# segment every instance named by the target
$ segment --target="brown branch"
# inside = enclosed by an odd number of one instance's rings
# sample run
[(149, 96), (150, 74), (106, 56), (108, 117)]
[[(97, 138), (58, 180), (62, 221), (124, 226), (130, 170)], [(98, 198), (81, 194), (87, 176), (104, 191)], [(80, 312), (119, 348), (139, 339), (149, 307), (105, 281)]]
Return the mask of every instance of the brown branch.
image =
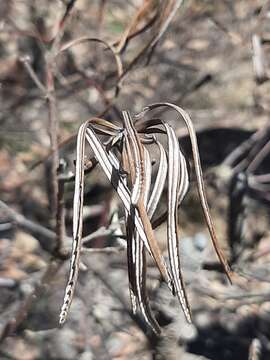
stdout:
[(66, 9), (64, 15), (61, 20), (59, 24), (59, 29), (63, 30), (65, 25), (66, 25), (67, 21), (69, 18), (74, 7), (77, 0), (69, 0), (68, 5), (67, 3)]
[[(56, 223), (56, 243), (55, 250), (54, 250), (58, 258), (60, 255), (60, 257), (64, 256), (64, 258), (65, 258), (67, 254), (63, 253), (63, 248), (64, 244), (63, 243), (66, 236), (65, 227), (65, 208), (64, 195), (65, 183), (65, 179), (61, 178), (61, 176), (58, 176), (58, 187), (57, 202)], [(59, 172), (63, 172), (63, 165), (64, 164), (60, 163), (59, 168)]]
[(54, 84), (54, 80), (52, 59), (48, 56), (46, 67), (46, 80), (47, 90), (48, 120), (50, 143), (52, 154), (52, 161), (50, 179), (51, 191), (50, 202), (50, 206), (52, 213), (52, 217), (56, 217), (57, 208), (58, 186), (57, 174), (57, 170), (59, 165), (58, 142), (58, 135), (59, 129), (57, 113), (56, 106), (55, 89)]

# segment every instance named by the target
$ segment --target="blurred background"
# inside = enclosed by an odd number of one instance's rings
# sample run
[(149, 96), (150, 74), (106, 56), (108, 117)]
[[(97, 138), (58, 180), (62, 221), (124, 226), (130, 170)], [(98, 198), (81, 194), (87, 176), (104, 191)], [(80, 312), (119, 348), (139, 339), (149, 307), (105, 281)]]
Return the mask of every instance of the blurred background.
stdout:
[[(270, 77), (270, 3), (265, 0), (194, 0), (184, 1), (132, 0), (128, 1), (108, 0), (1, 0), (0, 5), (0, 292), (0, 359), (32, 360), (37, 359), (67, 360), (118, 359), (248, 360), (270, 359), (270, 242), (269, 219), (270, 189)], [(150, 259), (147, 282), (151, 305), (163, 331), (163, 337), (157, 338), (149, 331), (141, 317), (132, 315), (129, 299), (126, 254), (120, 246), (124, 241), (119, 235), (121, 218), (123, 214), (118, 198), (98, 167), (85, 176), (84, 224), (85, 250), (75, 295), (67, 321), (61, 329), (58, 325), (59, 313), (67, 280), (72, 231), (72, 208), (76, 133), (81, 123), (89, 118), (98, 116), (115, 123), (121, 123), (121, 110), (128, 110), (134, 115), (148, 104), (159, 101), (176, 103), (189, 113), (196, 129), (209, 202), (219, 240), (235, 273), (233, 285), (229, 285), (216, 258), (202, 214), (196, 190), (189, 138), (184, 123), (171, 112), (158, 113), (174, 127), (182, 149), (190, 161), (191, 188), (179, 213), (180, 223), (180, 243), (184, 277), (192, 309), (194, 323), (188, 326), (176, 299), (171, 296)], [(156, 232), (161, 247), (166, 249), (166, 224), (162, 224)], [(165, 209), (165, 198), (159, 208)]]

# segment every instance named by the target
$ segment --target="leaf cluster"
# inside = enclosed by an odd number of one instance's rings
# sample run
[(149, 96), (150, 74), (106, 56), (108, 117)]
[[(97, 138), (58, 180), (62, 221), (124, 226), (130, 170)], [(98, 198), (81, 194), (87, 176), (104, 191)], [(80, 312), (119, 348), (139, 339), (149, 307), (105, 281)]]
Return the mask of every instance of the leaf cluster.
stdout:
[[(68, 283), (67, 283), (64, 300), (60, 315), (60, 324), (65, 322), (71, 303), (78, 276), (82, 243), (84, 180), (85, 144), (88, 143), (94, 154), (94, 158), (101, 168), (120, 198), (125, 210), (125, 219), (129, 285), (132, 307), (134, 313), (139, 309), (145, 320), (155, 333), (159, 334), (161, 330), (150, 308), (146, 287), (146, 251), (153, 258), (160, 273), (173, 295), (178, 297), (181, 306), (188, 322), (191, 322), (191, 312), (183, 279), (179, 254), (178, 221), (178, 209), (188, 190), (189, 180), (187, 162), (179, 146), (178, 140), (172, 127), (160, 119), (145, 119), (145, 114), (154, 109), (165, 106), (174, 109), (183, 119), (189, 132), (192, 148), (199, 197), (214, 247), (220, 261), (230, 281), (230, 270), (226, 260), (218, 244), (206, 199), (196, 135), (190, 118), (186, 112), (178, 106), (168, 103), (157, 103), (148, 106), (139, 114), (133, 118), (127, 110), (122, 112), (123, 120), (121, 125), (116, 125), (99, 118), (92, 118), (80, 126), (77, 138), (75, 184), (73, 214), (73, 245)], [(155, 235), (155, 228), (163, 219), (167, 219), (167, 242), (169, 258), (169, 265), (165, 261)], [(165, 188), (167, 180), (167, 210), (158, 221), (152, 222)], [(154, 145), (158, 148), (159, 153), (157, 174), (154, 180), (149, 145)], [(166, 138), (166, 147), (158, 139), (158, 133)], [(101, 136), (105, 135), (106, 139), (101, 140)]]

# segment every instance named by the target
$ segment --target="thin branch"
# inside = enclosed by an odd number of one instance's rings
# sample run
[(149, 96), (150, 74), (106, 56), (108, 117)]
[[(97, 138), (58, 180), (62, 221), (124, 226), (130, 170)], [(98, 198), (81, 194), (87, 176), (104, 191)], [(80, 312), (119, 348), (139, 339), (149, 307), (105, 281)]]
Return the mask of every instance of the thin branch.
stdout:
[(250, 163), (247, 168), (247, 172), (251, 173), (254, 172), (266, 157), (266, 156), (270, 156), (270, 139), (262, 148), (253, 159)]
[[(269, 131), (269, 127), (267, 126), (263, 128), (258, 130), (250, 137), (245, 141), (243, 142), (226, 157), (223, 162), (222, 165), (233, 167), (233, 168), (237, 166), (237, 171), (239, 171), (240, 170), (239, 165), (239, 163), (248, 152), (253, 148), (255, 144), (262, 141)], [(243, 166), (241, 166), (241, 170), (242, 170)]]
[(94, 253), (110, 254), (115, 253), (113, 254), (117, 254), (127, 249), (125, 248), (127, 247), (113, 247), (95, 248), (84, 248), (86, 247), (82, 248), (81, 253), (91, 254)]
[[(65, 206), (64, 197), (65, 183), (65, 179), (61, 179), (61, 174), (59, 174), (58, 179), (58, 187), (57, 202), (56, 223), (56, 243), (55, 250), (54, 250), (56, 254), (62, 256), (62, 255), (66, 256), (63, 253), (64, 240), (66, 236), (65, 227)], [(63, 172), (63, 164), (60, 163), (59, 168), (59, 172)]]
[[(56, 242), (57, 238), (57, 234), (53, 231), (24, 217), (24, 216), (13, 209), (7, 205), (7, 204), (0, 200), (0, 208), (5, 211), (10, 218), (14, 222), (19, 226), (24, 229), (29, 233), (39, 235), (45, 238), (50, 241)], [(84, 237), (82, 241), (84, 245), (88, 244), (95, 239), (102, 236), (112, 236), (116, 238), (120, 238), (121, 236), (115, 233), (115, 229), (111, 228), (103, 228), (103, 227)], [(69, 254), (53, 250), (53, 254), (58, 258), (65, 259), (69, 258)], [(71, 238), (65, 235), (64, 238), (66, 241), (70, 241)], [(56, 250), (58, 244), (57, 242), (54, 248)]]
[(122, 74), (118, 81), (120, 82), (128, 73), (138, 62), (149, 50), (153, 49), (158, 42), (161, 38), (163, 36), (175, 15), (177, 11), (182, 4), (184, 0), (171, 0), (161, 5), (164, 5), (163, 9), (159, 10), (161, 15), (159, 21), (157, 21), (157, 31), (147, 44), (142, 48), (139, 52), (128, 65)]
[(52, 59), (48, 56), (46, 67), (46, 77), (47, 89), (48, 97), (47, 95), (48, 113), (49, 129), (50, 143), (52, 154), (51, 176), (50, 181), (51, 185), (51, 189), (50, 206), (52, 213), (52, 217), (56, 217), (57, 208), (58, 186), (57, 171), (59, 164), (58, 141), (59, 126), (56, 105), (55, 91), (54, 80)]
[(43, 226), (32, 221), (26, 218), (11, 208), (5, 203), (1, 200), (0, 201), (0, 208), (2, 208), (10, 217), (15, 223), (31, 233), (35, 233), (40, 235), (46, 238), (46, 239), (55, 241), (56, 237), (56, 233), (49, 229), (48, 229)]
[(47, 92), (47, 90), (46, 88), (39, 79), (37, 75), (32, 67), (30, 63), (30, 57), (28, 56), (23, 56), (25, 57), (21, 57), (20, 60), (22, 62), (26, 69), (29, 75), (43, 95), (46, 96)]

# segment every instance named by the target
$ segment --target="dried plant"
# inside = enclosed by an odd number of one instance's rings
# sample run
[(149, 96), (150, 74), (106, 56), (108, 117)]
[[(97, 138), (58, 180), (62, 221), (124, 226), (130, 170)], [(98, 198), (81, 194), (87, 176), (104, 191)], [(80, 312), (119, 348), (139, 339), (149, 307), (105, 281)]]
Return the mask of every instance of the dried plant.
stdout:
[[(188, 129), (191, 141), (199, 196), (214, 247), (228, 277), (230, 280), (230, 269), (222, 252), (218, 245), (205, 194), (199, 154), (196, 137), (190, 118), (186, 112), (179, 107), (168, 103), (156, 103), (148, 106), (133, 120), (129, 112), (123, 110), (123, 126), (117, 126), (103, 119), (95, 118), (86, 121), (79, 129), (77, 141), (75, 184), (73, 216), (73, 245), (69, 278), (60, 317), (61, 325), (65, 321), (71, 304), (78, 275), (82, 240), (84, 180), (85, 141), (89, 144), (97, 161), (111, 184), (117, 192), (125, 208), (125, 215), (129, 284), (133, 311), (136, 312), (137, 305), (146, 321), (155, 333), (160, 333), (160, 328), (150, 309), (146, 289), (146, 249), (154, 260), (163, 278), (166, 282), (173, 295), (177, 296), (188, 322), (191, 322), (191, 314), (181, 270), (179, 254), (178, 225), (177, 215), (179, 206), (188, 191), (189, 181), (186, 159), (180, 149), (177, 138), (171, 126), (159, 119), (144, 120), (144, 115), (149, 111), (156, 108), (166, 106), (174, 109), (182, 116)], [(166, 179), (168, 179), (167, 210), (167, 237), (169, 260), (169, 268), (166, 263), (156, 240), (152, 220), (164, 189)], [(152, 164), (148, 148), (149, 144), (156, 144), (159, 150), (159, 163), (156, 179), (152, 183)], [(164, 148), (157, 138), (156, 134), (164, 134), (167, 138), (167, 148)], [(107, 140), (102, 142), (99, 138), (99, 134), (109, 136)]]
[[(88, 89), (91, 85), (97, 90), (104, 105), (101, 114), (105, 114), (112, 108), (118, 113), (115, 101), (121, 89), (123, 79), (139, 61), (145, 59), (153, 53), (154, 49), (166, 31), (183, 0), (168, 0), (164, 1), (148, 0), (143, 1), (142, 6), (136, 11), (129, 24), (118, 40), (110, 44), (106, 41), (98, 37), (84, 36), (67, 41), (66, 38), (73, 38), (67, 30), (72, 15), (76, 10), (76, 0), (67, 0), (63, 13), (57, 21), (54, 30), (50, 32), (41, 26), (33, 26), (31, 30), (20, 28), (15, 19), (8, 18), (5, 24), (5, 31), (15, 36), (30, 38), (36, 42), (41, 51), (41, 57), (44, 63), (41, 67), (40, 74), (36, 72), (31, 60), (31, 56), (25, 54), (19, 58), (30, 77), (46, 101), (48, 113), (48, 131), (50, 139), (50, 151), (45, 157), (32, 166), (31, 170), (51, 159), (48, 182), (50, 190), (48, 195), (55, 232), (49, 230), (28, 221), (10, 210), (11, 215), (19, 223), (29, 229), (33, 227), (55, 243), (51, 254), (56, 261), (65, 261), (68, 255), (63, 249), (63, 244), (65, 237), (65, 221), (64, 190), (65, 181), (71, 180), (63, 175), (59, 151), (62, 145), (66, 144), (74, 137), (72, 136), (59, 144), (61, 123), (58, 110), (59, 94), (59, 87), (64, 88), (66, 96), (73, 94), (80, 103), (85, 104), (84, 98), (79, 95), (73, 80), (69, 81), (69, 71), (63, 71), (63, 65), (59, 59), (74, 47), (83, 44), (94, 43), (105, 48), (104, 56), (110, 52), (113, 56), (116, 67), (116, 80), (113, 86), (114, 94), (108, 98), (105, 85), (98, 82), (76, 66), (76, 62), (72, 61), (74, 67), (83, 80), (76, 85), (81, 89)], [(99, 162), (108, 177), (117, 181), (121, 177), (120, 190), (116, 184), (112, 184), (121, 195), (127, 212), (126, 218), (129, 229), (126, 234), (132, 239), (128, 243), (128, 253), (135, 251), (135, 243), (140, 255), (144, 257), (145, 246), (156, 261), (163, 276), (170, 285), (172, 291), (177, 291), (184, 285), (179, 283), (176, 288), (176, 282), (168, 270), (155, 240), (151, 222), (150, 210), (153, 214), (157, 205), (155, 201), (155, 193), (160, 197), (164, 184), (160, 190), (156, 188), (149, 199), (151, 179), (151, 173), (143, 176), (143, 184), (148, 182), (149, 188), (142, 186), (137, 177), (145, 170), (151, 170), (151, 165), (148, 158), (138, 173), (133, 171), (130, 156), (127, 152), (127, 145), (130, 151), (135, 152), (130, 140), (125, 140), (124, 133), (129, 131), (113, 125), (103, 120), (93, 120), (82, 126), (79, 132), (76, 173), (76, 188), (74, 200), (74, 247), (72, 257), (71, 273), (60, 322), (63, 322), (71, 301), (78, 273), (79, 255), (81, 244), (82, 222), (82, 207), (84, 167), (83, 163), (85, 138), (90, 143), (92, 148), (98, 147), (93, 163)], [(131, 290), (140, 301), (140, 307), (146, 311), (146, 319), (151, 319), (150, 312), (146, 306), (145, 281), (145, 272), (143, 268), (139, 268), (141, 279), (141, 284), (136, 284), (132, 279), (135, 275), (135, 266), (138, 262), (133, 252), (129, 262)], [(133, 52), (134, 58), (124, 61), (125, 53), (129, 43), (134, 38), (151, 29), (150, 37), (138, 51)], [(11, 327), (7, 326), (8, 330), (3, 332), (5, 338), (10, 332), (15, 330), (27, 315), (24, 304), (16, 316), (16, 320)], [(103, 146), (96, 136), (101, 133), (109, 135), (110, 139), (103, 150), (103, 154), (100, 159), (97, 153)], [(161, 172), (167, 165), (165, 151), (157, 141), (161, 154), (161, 164), (160, 173), (161, 181), (165, 181)], [(155, 142), (155, 138), (145, 135), (142, 146), (145, 153), (140, 153), (138, 159), (148, 157), (144, 142)], [(29, 310), (36, 293), (35, 289), (26, 302)], [(126, 166), (126, 175), (112, 176)], [(180, 295), (183, 307), (187, 308), (184, 293)], [(26, 183), (29, 179), (29, 173), (20, 181), (21, 185)], [(106, 2), (101, 2), (100, 11), (101, 19)], [(139, 193), (134, 191), (139, 182)], [(51, 274), (51, 265), (48, 265), (48, 273)], [(145, 266), (145, 258), (139, 262)], [(146, 202), (149, 210), (148, 214), (145, 208)], [(157, 182), (156, 187), (163, 183)], [(147, 202), (152, 201), (151, 207)], [(139, 138), (136, 143), (141, 144)], [(144, 241), (142, 246), (140, 238)], [(133, 205), (134, 196), (136, 201)], [(109, 163), (103, 162), (107, 159)], [(118, 154), (113, 153), (117, 150)]]

